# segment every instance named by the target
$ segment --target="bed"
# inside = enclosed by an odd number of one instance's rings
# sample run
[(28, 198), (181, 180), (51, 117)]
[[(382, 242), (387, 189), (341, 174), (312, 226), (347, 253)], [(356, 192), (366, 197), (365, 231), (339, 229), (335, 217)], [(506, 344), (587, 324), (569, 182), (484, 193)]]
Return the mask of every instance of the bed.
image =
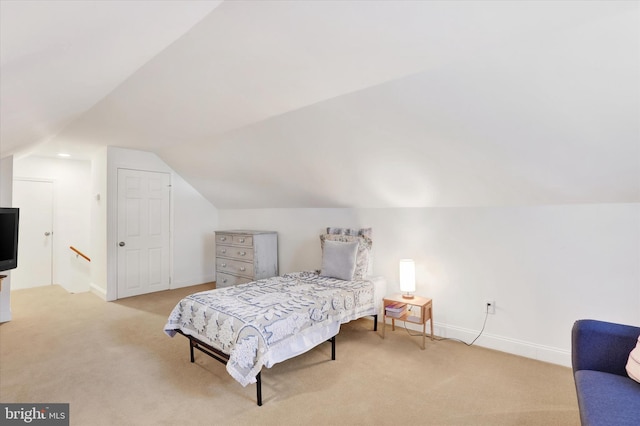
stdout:
[(179, 333), (189, 339), (191, 362), (194, 362), (194, 348), (225, 364), (229, 374), (244, 387), (256, 382), (257, 404), (262, 406), (261, 370), (306, 352), (327, 340), (332, 346), (332, 359), (335, 359), (335, 339), (341, 324), (367, 316), (374, 316), (374, 330), (377, 330), (377, 318), (386, 289), (384, 278), (369, 276), (371, 243), (369, 230), (355, 230), (339, 228), (327, 228), (327, 233), (320, 236), (323, 257), (321, 270), (291, 273), (235, 286), (195, 293), (184, 298), (173, 309), (164, 328), (165, 333), (172, 337)]

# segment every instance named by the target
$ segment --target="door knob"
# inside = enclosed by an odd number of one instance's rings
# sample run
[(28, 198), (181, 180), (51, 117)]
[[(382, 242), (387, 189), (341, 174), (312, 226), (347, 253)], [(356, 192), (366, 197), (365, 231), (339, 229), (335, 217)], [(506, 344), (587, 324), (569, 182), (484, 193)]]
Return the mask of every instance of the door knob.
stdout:
[(49, 232), (45, 232), (44, 234), (45, 236), (49, 236), (52, 234)]
[(122, 247), (126, 246), (125, 245), (125, 242), (119, 242), (119, 246)]

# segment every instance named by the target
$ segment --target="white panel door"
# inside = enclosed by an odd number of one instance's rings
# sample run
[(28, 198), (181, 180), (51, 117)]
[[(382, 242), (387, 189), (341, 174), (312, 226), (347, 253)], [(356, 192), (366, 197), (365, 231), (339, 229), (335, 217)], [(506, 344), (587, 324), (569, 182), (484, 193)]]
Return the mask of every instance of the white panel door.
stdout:
[(27, 180), (15, 179), (13, 185), (13, 205), (20, 208), (18, 259), (18, 267), (12, 271), (11, 280), (11, 286), (12, 290), (43, 286), (52, 285), (53, 227), (53, 182), (49, 181)]
[(170, 267), (169, 263), (170, 235), (170, 175), (166, 173), (118, 169), (118, 215), (117, 224), (118, 244), (117, 299), (168, 289), (170, 284)]

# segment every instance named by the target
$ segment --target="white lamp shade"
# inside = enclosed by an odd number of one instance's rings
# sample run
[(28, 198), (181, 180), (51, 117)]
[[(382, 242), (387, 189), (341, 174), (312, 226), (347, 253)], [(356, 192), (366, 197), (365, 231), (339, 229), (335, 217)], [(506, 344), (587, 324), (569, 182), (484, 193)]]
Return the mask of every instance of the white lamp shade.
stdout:
[(405, 292), (415, 292), (415, 264), (413, 259), (401, 259), (399, 263), (400, 291)]

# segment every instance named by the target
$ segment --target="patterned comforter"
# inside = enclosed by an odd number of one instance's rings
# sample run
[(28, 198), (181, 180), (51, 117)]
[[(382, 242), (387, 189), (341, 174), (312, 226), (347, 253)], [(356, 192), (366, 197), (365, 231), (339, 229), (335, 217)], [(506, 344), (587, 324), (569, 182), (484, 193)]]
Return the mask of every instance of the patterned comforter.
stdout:
[(263, 366), (270, 367), (274, 364), (302, 353), (312, 348), (338, 333), (340, 324), (368, 315), (376, 314), (373, 283), (367, 280), (347, 281), (323, 277), (316, 272), (299, 272), (257, 281), (250, 283), (193, 294), (180, 301), (173, 310), (163, 331), (172, 337), (179, 331), (196, 338), (229, 355), (229, 360), (226, 367), (230, 375), (244, 386), (256, 382), (256, 376)]

